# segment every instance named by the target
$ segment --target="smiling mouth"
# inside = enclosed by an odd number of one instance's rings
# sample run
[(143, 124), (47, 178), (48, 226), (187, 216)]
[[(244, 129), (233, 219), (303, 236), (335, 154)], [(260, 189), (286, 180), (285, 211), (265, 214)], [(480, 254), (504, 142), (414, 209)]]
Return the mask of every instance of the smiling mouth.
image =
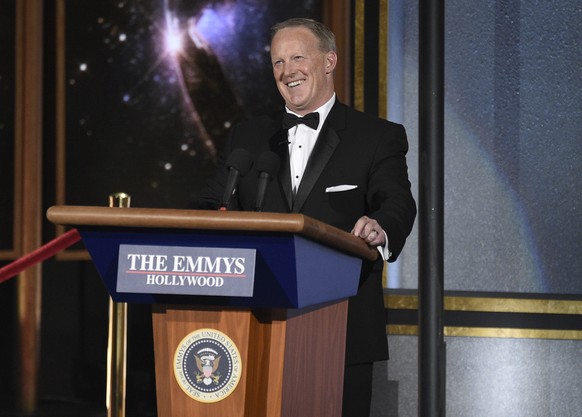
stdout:
[(294, 81), (287, 83), (287, 86), (291, 88), (301, 85), (304, 81), (305, 80), (296, 80), (298, 81)]

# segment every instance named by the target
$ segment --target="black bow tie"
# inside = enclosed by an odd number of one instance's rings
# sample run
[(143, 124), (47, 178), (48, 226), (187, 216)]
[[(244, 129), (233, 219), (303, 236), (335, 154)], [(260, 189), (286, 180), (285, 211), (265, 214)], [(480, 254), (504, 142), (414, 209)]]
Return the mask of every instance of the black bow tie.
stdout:
[(316, 130), (319, 124), (319, 113), (316, 112), (307, 114), (303, 117), (299, 117), (295, 115), (290, 113), (286, 113), (283, 119), (282, 125), (284, 130), (290, 129), (298, 124), (302, 123), (311, 128)]

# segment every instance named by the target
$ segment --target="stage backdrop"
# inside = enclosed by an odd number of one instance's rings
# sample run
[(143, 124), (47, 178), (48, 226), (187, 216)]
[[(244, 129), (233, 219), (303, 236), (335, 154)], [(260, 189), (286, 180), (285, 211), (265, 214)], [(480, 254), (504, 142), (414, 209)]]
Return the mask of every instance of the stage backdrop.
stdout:
[[(445, 77), (445, 289), (451, 291), (562, 294), (582, 295), (582, 224), (581, 220), (582, 156), (582, 51), (579, 40), (582, 29), (582, 10), (576, 2), (564, 0), (550, 2), (492, 1), (446, 1)], [(417, 2), (390, 0), (391, 54), (390, 91), (393, 96), (389, 106), (394, 118), (399, 118), (407, 126), (411, 147), (409, 162), (413, 186), (417, 193), (418, 163), (418, 7)], [(403, 273), (389, 284), (394, 288), (417, 289), (418, 275), (416, 229), (403, 254)]]

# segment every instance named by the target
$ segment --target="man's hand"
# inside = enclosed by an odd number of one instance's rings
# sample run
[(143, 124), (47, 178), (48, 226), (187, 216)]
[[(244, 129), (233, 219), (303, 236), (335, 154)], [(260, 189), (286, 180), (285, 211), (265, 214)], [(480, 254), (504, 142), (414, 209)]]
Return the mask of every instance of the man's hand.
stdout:
[(377, 221), (366, 216), (362, 216), (356, 223), (353, 228), (351, 233), (363, 239), (368, 245), (373, 246), (383, 246), (385, 243), (385, 234), (383, 230), (380, 226)]

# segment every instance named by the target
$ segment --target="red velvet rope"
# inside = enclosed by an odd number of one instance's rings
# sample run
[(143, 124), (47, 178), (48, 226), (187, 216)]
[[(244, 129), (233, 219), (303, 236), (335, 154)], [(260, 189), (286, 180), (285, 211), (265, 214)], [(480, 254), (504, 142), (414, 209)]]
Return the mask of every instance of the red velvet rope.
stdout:
[(19, 274), (19, 273), (33, 265), (44, 261), (77, 242), (81, 239), (80, 235), (77, 229), (72, 229), (30, 253), (1, 268), (0, 269), (0, 284)]

